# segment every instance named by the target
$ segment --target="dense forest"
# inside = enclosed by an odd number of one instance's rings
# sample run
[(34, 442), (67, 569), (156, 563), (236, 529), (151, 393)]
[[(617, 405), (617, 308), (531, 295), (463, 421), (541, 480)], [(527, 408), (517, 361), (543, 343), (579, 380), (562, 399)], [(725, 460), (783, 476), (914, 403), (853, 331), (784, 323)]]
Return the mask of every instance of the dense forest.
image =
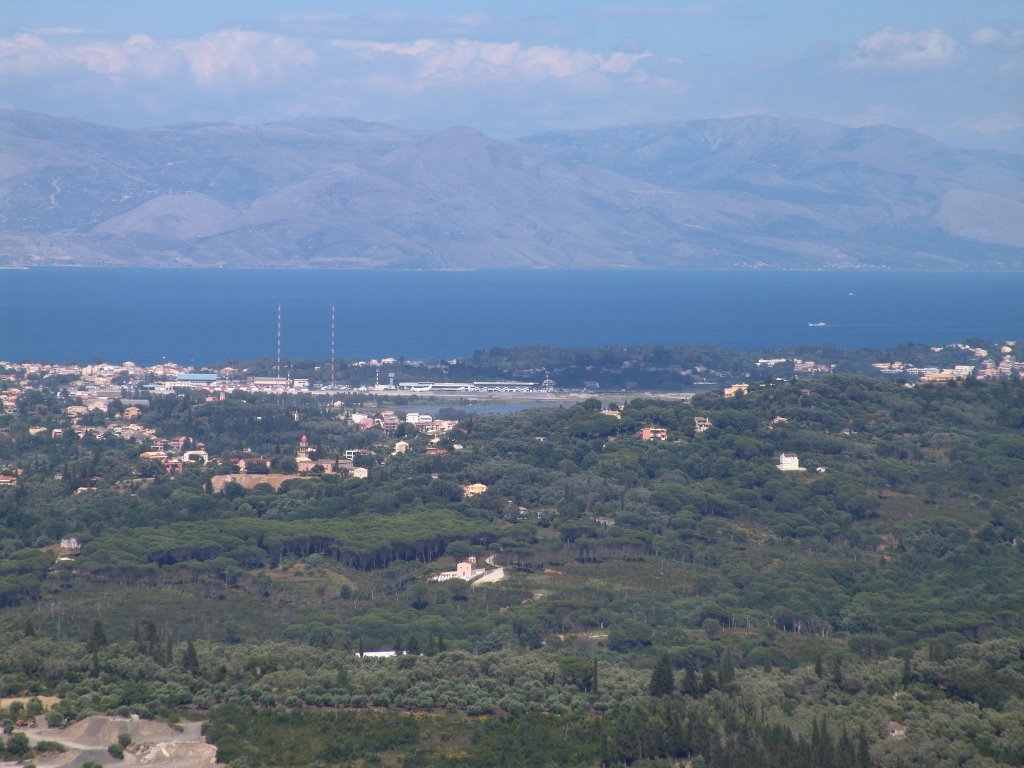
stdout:
[[(234, 766), (594, 766), (639, 765), (857, 767), (1024, 766), (1024, 382), (917, 384), (829, 374), (809, 380), (765, 379), (734, 399), (705, 393), (688, 402), (636, 398), (610, 409), (601, 400), (503, 415), (460, 414), (456, 430), (439, 439), (403, 432), (409, 450), (395, 454), (396, 437), (350, 425), (345, 406), (302, 396), (232, 397), (211, 403), (196, 393), (154, 398), (141, 419), (164, 437), (186, 435), (216, 456), (255, 452), (285, 467), (304, 433), (322, 457), (362, 448), (366, 480), (321, 473), (214, 493), (212, 479), (232, 470), (215, 462), (169, 476), (159, 463), (138, 458), (145, 446), (115, 437), (29, 435), (28, 426), (67, 427), (66, 400), (59, 381), (22, 393), (16, 410), (0, 418), (0, 467), (19, 470), (16, 485), (0, 489), (0, 697), (58, 697), (49, 707), (18, 704), (0, 715), (12, 725), (27, 707), (57, 727), (95, 712), (201, 720), (222, 761)], [(505, 576), (489, 583), (429, 579), (471, 556)], [(24, 761), (32, 755), (10, 727), (5, 754)], [(781, 452), (797, 454), (803, 471), (781, 472), (777, 465)], [(82, 545), (74, 556), (58, 560), (60, 541), (73, 535)], [(642, 440), (641, 429), (667, 429), (667, 440)], [(469, 496), (463, 487), (477, 482), (487, 491)]]

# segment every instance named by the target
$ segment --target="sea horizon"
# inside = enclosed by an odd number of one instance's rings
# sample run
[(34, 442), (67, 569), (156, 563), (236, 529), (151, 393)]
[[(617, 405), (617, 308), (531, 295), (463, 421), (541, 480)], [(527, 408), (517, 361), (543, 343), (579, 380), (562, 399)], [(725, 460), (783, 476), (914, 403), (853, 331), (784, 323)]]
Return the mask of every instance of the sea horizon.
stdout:
[(277, 306), (282, 308), (282, 355), (293, 359), (330, 357), (330, 306), (336, 309), (336, 356), (357, 359), (387, 356), (413, 358), (463, 357), (483, 348), (536, 345), (575, 347), (659, 345), (704, 345), (741, 350), (823, 345), (844, 348), (880, 348), (906, 342), (947, 343), (971, 338), (1024, 338), (1024, 313), (1018, 308), (1024, 285), (1024, 272), (949, 271), (720, 269), (375, 270), (107, 267), (34, 267), (7, 271), (0, 287), (0, 312), (10, 320), (0, 327), (0, 359), (64, 362), (97, 358), (152, 363), (167, 359), (192, 366), (275, 355)]

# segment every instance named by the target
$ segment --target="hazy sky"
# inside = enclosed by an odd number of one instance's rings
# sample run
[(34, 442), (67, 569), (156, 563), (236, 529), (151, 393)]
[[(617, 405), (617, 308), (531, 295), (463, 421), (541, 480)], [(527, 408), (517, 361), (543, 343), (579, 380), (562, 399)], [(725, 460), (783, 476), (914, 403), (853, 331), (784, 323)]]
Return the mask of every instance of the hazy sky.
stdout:
[(602, 3), (520, 0), (513, 2), (391, 2), (350, 2), (254, 0), (0, 0), (0, 105), (130, 127), (198, 120), (259, 122), (305, 115), (356, 117), (427, 130), (465, 123), (492, 135), (510, 137), (546, 130), (761, 113), (826, 119), (852, 125), (883, 123), (918, 129), (953, 144), (1024, 151), (1024, 3), (1018, 0), (909, 0)]

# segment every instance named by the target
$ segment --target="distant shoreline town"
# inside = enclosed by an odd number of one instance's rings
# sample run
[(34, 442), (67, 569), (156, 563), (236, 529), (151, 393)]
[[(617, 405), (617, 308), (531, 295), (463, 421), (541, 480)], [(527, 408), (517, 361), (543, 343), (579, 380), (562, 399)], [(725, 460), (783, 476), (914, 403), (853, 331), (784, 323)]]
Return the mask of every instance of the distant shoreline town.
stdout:
[[(659, 367), (625, 359), (617, 369), (603, 368), (588, 379), (562, 386), (542, 368), (509, 371), (513, 375), (503, 379), (456, 381), (448, 379), (449, 372), (466, 367), (467, 360), (420, 361), (386, 357), (335, 364), (330, 362), (314, 366), (311, 375), (296, 375), (289, 364), (271, 363), (269, 374), (265, 366), (188, 367), (172, 361), (140, 366), (132, 362), (80, 364), (74, 363), (12, 362), (0, 360), (0, 396), (5, 410), (12, 410), (20, 393), (42, 381), (56, 382), (83, 410), (106, 410), (114, 399), (126, 405), (151, 396), (171, 395), (189, 390), (206, 392), (212, 398), (235, 394), (338, 396), (459, 396), (476, 398), (559, 397), (621, 391), (601, 384), (600, 375), (632, 370), (679, 374), (679, 386), (657, 388), (659, 394), (689, 394), (693, 385), (708, 387), (732, 385), (753, 379), (761, 372), (772, 377), (827, 375), (837, 373), (861, 373), (920, 382), (1009, 379), (1024, 376), (1024, 362), (1015, 357), (1016, 341), (1003, 341), (990, 349), (965, 342), (927, 348), (933, 355), (962, 359), (951, 364), (920, 364), (897, 359), (874, 360), (866, 370), (844, 370), (840, 364), (793, 357), (752, 357), (746, 371), (734, 365), (732, 371), (699, 365), (685, 369), (677, 365)], [(431, 373), (433, 379), (402, 380), (396, 370), (407, 372), (420, 370)], [(636, 384), (622, 388), (635, 396)], [(526, 381), (521, 373), (538, 374)]]

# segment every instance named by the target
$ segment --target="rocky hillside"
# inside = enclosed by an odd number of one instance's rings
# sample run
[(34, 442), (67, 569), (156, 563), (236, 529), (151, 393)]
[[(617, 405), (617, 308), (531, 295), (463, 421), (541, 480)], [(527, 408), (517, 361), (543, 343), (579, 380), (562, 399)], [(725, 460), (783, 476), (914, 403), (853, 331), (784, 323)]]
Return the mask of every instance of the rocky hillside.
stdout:
[(918, 133), (884, 126), (856, 129), (815, 121), (758, 117), (548, 133), (515, 141), (491, 139), (465, 126), (423, 135), (380, 124), (321, 118), (259, 125), (193, 124), (141, 130), (123, 130), (19, 111), (0, 110), (0, 266), (68, 265), (352, 267), (438, 269), (607, 267), (1024, 268), (1024, 156), (952, 149)]

